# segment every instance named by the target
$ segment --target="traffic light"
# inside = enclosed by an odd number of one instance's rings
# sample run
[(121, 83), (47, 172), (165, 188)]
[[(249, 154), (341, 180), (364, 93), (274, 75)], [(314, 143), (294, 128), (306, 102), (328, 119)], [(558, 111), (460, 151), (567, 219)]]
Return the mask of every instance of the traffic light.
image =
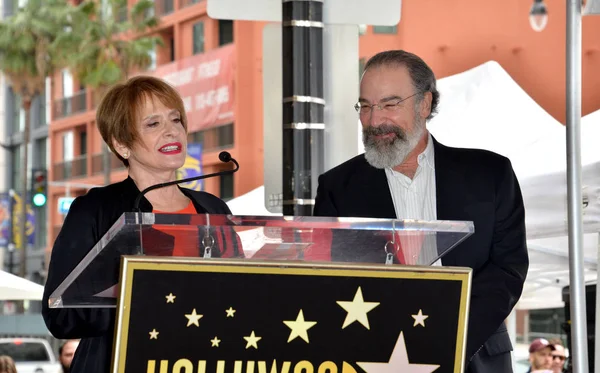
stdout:
[(46, 204), (47, 198), (47, 169), (33, 169), (32, 172), (32, 185), (31, 189), (32, 201), (33, 205), (37, 207), (42, 207)]

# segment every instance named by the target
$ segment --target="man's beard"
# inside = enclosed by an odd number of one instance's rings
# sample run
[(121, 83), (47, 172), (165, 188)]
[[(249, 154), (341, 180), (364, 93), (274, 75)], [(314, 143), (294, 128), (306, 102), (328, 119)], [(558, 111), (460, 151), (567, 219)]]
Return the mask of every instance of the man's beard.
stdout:
[[(365, 149), (365, 157), (368, 163), (372, 166), (379, 169), (392, 168), (401, 164), (405, 161), (410, 152), (414, 150), (421, 138), (425, 130), (425, 121), (416, 120), (413, 132), (408, 133), (398, 126), (390, 124), (381, 124), (377, 126), (368, 126), (363, 129), (363, 141)], [(390, 138), (377, 139), (376, 136), (379, 136), (392, 133), (395, 135)]]

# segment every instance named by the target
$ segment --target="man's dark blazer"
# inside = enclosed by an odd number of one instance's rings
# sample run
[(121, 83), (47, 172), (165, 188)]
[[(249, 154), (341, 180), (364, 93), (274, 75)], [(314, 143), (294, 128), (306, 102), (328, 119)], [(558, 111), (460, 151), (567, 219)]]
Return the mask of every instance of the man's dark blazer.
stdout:
[[(473, 269), (471, 297), (466, 356), (469, 372), (492, 372), (497, 373), (512, 372), (510, 361), (511, 343), (504, 322), (520, 297), (527, 272), (529, 263), (526, 242), (524, 207), (519, 185), (509, 160), (503, 156), (484, 150), (450, 148), (434, 140), (437, 220), (474, 221), (475, 232), (442, 258), (442, 265), (468, 267)], [(385, 171), (368, 165), (363, 153), (320, 176), (314, 211), (314, 216), (397, 218)], [(377, 250), (374, 261), (384, 263), (384, 250)], [(332, 245), (332, 260), (336, 256)]]

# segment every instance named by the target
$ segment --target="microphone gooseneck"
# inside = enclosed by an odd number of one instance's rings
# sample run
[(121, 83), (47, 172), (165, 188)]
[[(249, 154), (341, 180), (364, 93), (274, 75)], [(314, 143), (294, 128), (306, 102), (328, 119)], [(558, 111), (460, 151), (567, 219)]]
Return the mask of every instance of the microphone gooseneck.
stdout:
[(153, 190), (177, 184), (181, 184), (189, 182), (208, 178), (218, 176), (230, 174), (237, 172), (239, 169), (239, 165), (237, 161), (233, 158), (232, 158), (230, 153), (226, 151), (220, 152), (218, 157), (221, 162), (226, 163), (231, 162), (235, 164), (235, 169), (223, 171), (210, 174), (196, 176), (180, 180), (176, 180), (168, 182), (152, 185), (148, 187), (139, 193), (134, 202), (133, 212), (140, 212), (139, 205), (143, 196), (147, 193)]

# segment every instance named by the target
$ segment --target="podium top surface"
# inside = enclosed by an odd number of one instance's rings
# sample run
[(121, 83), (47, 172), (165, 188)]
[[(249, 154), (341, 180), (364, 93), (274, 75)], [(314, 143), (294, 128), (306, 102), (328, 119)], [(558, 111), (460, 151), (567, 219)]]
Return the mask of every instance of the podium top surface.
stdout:
[(110, 229), (50, 296), (49, 303), (50, 308), (71, 307), (116, 307), (121, 258), (125, 255), (142, 255), (156, 257), (187, 257), (191, 262), (216, 258), (233, 258), (248, 260), (291, 261), (404, 265), (430, 265), (439, 263), (440, 259), (474, 232), (473, 223), (468, 221), (433, 221), (357, 218), (274, 216), (245, 216), (198, 214), (160, 214), (131, 212), (122, 214)]

